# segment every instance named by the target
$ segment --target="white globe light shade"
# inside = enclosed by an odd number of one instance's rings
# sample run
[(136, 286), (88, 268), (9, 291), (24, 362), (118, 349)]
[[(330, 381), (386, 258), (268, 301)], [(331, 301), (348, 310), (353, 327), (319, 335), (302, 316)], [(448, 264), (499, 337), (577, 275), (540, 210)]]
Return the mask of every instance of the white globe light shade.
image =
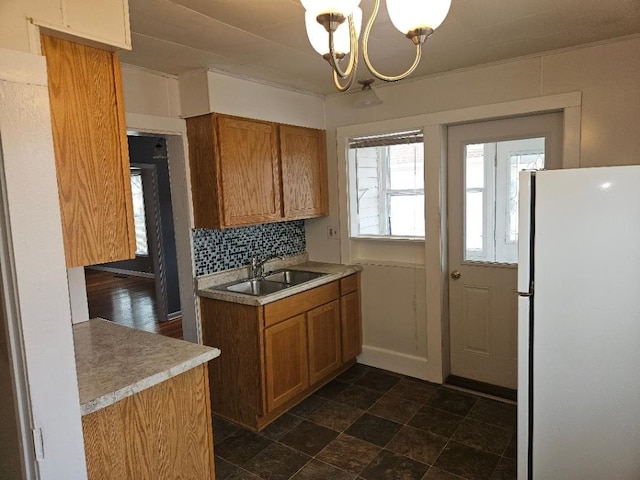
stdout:
[[(324, 26), (317, 22), (316, 15), (308, 11), (305, 14), (305, 19), (307, 34), (312, 47), (321, 55), (329, 54), (329, 35)], [(348, 54), (350, 51), (350, 44), (349, 25), (346, 19), (342, 24), (340, 24), (334, 33), (334, 49), (336, 54)], [(359, 37), (362, 23), (362, 9), (356, 8), (353, 13), (354, 24), (357, 37)]]
[(301, 0), (301, 2), (307, 12), (312, 13), (316, 18), (319, 14), (330, 13), (339, 13), (346, 17), (352, 13), (359, 5), (361, 0)]
[(399, 31), (405, 34), (413, 30), (420, 28), (430, 28), (434, 30), (440, 26), (448, 14), (451, 4), (451, 0), (386, 0), (387, 8), (392, 23)]

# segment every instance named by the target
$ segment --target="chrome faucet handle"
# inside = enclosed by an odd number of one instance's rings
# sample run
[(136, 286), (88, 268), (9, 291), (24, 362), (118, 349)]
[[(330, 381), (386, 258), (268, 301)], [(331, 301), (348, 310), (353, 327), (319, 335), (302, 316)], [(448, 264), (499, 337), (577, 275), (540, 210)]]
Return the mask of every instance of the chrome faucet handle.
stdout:
[(250, 272), (251, 279), (255, 279), (263, 277), (264, 273), (263, 271), (264, 265), (268, 260), (278, 259), (282, 260), (284, 258), (279, 255), (270, 255), (259, 261), (258, 261), (257, 257), (252, 257), (249, 264)]
[(249, 275), (250, 279), (254, 279), (257, 278), (258, 265), (258, 261), (256, 257), (252, 257), (248, 265), (249, 267)]

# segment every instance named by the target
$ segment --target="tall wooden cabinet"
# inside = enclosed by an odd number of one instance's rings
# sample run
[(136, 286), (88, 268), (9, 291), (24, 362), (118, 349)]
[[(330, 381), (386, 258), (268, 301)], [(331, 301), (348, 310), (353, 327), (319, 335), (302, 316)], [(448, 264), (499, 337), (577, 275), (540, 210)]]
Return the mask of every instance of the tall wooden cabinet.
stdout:
[[(281, 414), (352, 364), (360, 347), (359, 307), (342, 301), (339, 281), (335, 281), (262, 306), (251, 306), (201, 297), (201, 314), (204, 345), (215, 345), (223, 352), (218, 360), (209, 366), (212, 404), (214, 413), (259, 430)], [(341, 309), (343, 304), (348, 306), (348, 312)], [(353, 333), (357, 338), (346, 338)], [(357, 280), (351, 285), (359, 286)]]
[(271, 122), (229, 116), (212, 113), (186, 119), (187, 128), (195, 227), (200, 228), (220, 228), (316, 217), (328, 214), (325, 133), (321, 130), (283, 125)]
[(47, 36), (42, 36), (42, 49), (47, 61), (49, 90), (53, 135), (66, 261), (68, 268), (131, 258), (135, 257), (135, 236), (132, 207), (129, 162), (119, 61), (115, 53)]

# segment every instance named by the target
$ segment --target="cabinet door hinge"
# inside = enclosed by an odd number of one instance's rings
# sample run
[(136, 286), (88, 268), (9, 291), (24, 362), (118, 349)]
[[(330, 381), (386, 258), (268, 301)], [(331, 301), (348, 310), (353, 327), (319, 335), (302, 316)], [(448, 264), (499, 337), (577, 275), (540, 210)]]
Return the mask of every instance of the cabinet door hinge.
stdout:
[(44, 445), (43, 434), (41, 428), (32, 429), (34, 445), (34, 450), (35, 456), (37, 461), (41, 461), (44, 460)]

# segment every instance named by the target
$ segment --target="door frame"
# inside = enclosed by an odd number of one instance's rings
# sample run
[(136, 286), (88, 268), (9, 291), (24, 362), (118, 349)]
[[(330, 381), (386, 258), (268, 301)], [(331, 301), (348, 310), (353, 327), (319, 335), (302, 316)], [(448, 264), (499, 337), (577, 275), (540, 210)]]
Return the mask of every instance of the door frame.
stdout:
[(157, 173), (157, 166), (132, 162), (130, 166), (141, 170), (147, 233), (148, 252), (153, 264), (154, 279), (156, 302), (156, 314), (159, 323), (168, 320), (167, 296), (166, 281), (166, 273), (164, 268), (163, 253), (162, 223), (159, 208), (159, 199)]
[[(573, 93), (486, 106), (450, 112), (455, 119), (439, 125), (440, 151), (442, 155), (437, 178), (442, 182), (439, 199), (441, 207), (438, 239), (440, 250), (437, 255), (433, 245), (435, 238), (425, 241), (427, 270), (427, 275), (435, 270), (428, 264), (438, 258), (440, 267), (440, 276), (439, 280), (441, 295), (437, 300), (427, 289), (427, 315), (430, 316), (429, 304), (436, 301), (439, 303), (440, 335), (442, 349), (440, 357), (442, 359), (440, 384), (450, 375), (449, 294), (448, 290), (449, 276), (448, 252), (447, 247), (448, 243), (447, 192), (446, 188), (448, 165), (448, 156), (447, 147), (448, 141), (447, 128), (454, 125), (556, 112), (563, 112), (563, 131), (562, 168), (577, 168), (580, 164), (581, 100), (581, 92)], [(433, 284), (433, 278), (430, 283), (428, 277), (426, 285)], [(435, 333), (428, 325), (427, 331)]]
[[(11, 240), (8, 234), (9, 226), (4, 174), (0, 171), (0, 256), (3, 260), (0, 264), (0, 329), (6, 331), (0, 337), (0, 341), (5, 338), (10, 370), (9, 375), (12, 381), (12, 391), (4, 393), (13, 396), (14, 406), (22, 472), (25, 479), (35, 479), (37, 475), (37, 464), (34, 452), (34, 443), (30, 432), (33, 418), (32, 406), (29, 397), (29, 387), (27, 373), (25, 346), (23, 344), (23, 336), (19, 304), (15, 279), (15, 270), (11, 248)], [(2, 147), (0, 141), (0, 166), (3, 165)]]
[(189, 166), (187, 158), (188, 147), (186, 131), (186, 123), (184, 119), (155, 116), (151, 115), (127, 113), (126, 118), (127, 133), (131, 134), (159, 136), (166, 138), (170, 177), (172, 206), (178, 268), (178, 278), (182, 316), (183, 339), (196, 343), (201, 343), (201, 328), (199, 318), (198, 300), (195, 294), (194, 283), (195, 272), (192, 242), (193, 214), (191, 195)]
[[(424, 244), (424, 261), (426, 281), (426, 358), (408, 359), (402, 353), (394, 357), (393, 352), (383, 352), (379, 356), (370, 355), (366, 360), (376, 366), (397, 371), (397, 365), (401, 364), (405, 370), (413, 372), (420, 371), (419, 377), (440, 384), (450, 372), (449, 359), (447, 217), (446, 189), (447, 175), (447, 127), (455, 124), (522, 116), (540, 113), (563, 112), (563, 153), (562, 168), (576, 168), (580, 166), (581, 117), (582, 92), (566, 93), (464, 108), (342, 127), (337, 127), (338, 184), (341, 188), (339, 200), (341, 243), (341, 263), (349, 263), (358, 260), (358, 239), (349, 239), (349, 200), (343, 186), (347, 185), (347, 161), (348, 139), (354, 136), (380, 133), (423, 127), (425, 150), (425, 218), (426, 232)], [(369, 260), (390, 264), (394, 262), (387, 259), (373, 258)]]

